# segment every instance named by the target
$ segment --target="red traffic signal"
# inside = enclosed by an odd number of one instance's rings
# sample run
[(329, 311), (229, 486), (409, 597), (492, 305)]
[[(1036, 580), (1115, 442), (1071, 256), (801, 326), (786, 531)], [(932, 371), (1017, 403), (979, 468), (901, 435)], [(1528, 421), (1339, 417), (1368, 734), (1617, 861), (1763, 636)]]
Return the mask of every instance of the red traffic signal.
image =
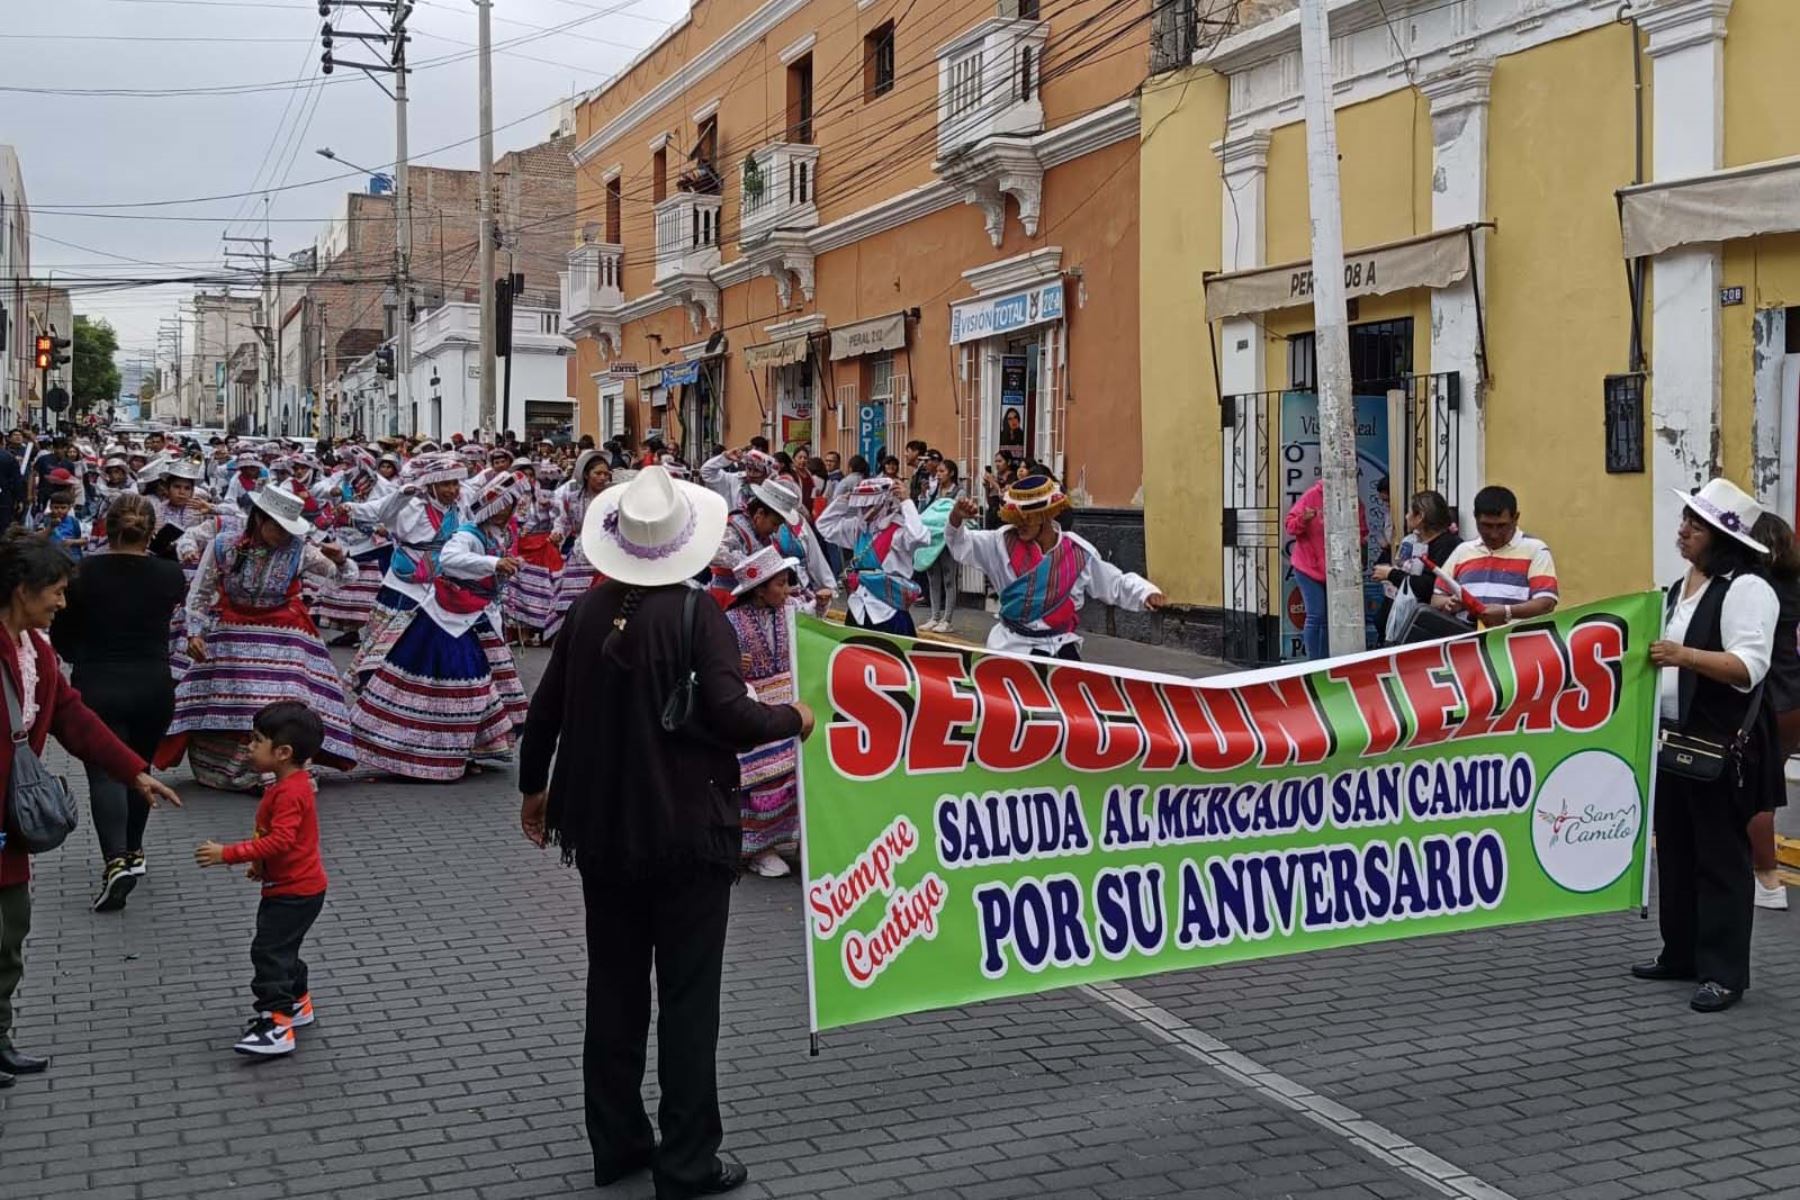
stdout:
[(53, 339), (48, 335), (38, 335), (35, 340), (35, 364), (38, 371), (47, 370), (51, 367), (54, 353), (53, 346)]

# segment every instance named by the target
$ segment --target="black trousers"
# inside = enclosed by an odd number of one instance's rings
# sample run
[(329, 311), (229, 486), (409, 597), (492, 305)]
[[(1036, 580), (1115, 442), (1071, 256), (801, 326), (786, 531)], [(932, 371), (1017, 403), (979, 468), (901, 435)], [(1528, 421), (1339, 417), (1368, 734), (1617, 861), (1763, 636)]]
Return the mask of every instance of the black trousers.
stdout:
[(252, 988), (258, 1011), (291, 1015), (297, 1000), (309, 992), (308, 966), (299, 956), (305, 936), (323, 909), (325, 892), (310, 897), (266, 896), (260, 900), (255, 934), (251, 947), (251, 960), (254, 972)]
[(1656, 783), (1655, 825), (1660, 927), (1664, 942), (1659, 961), (1682, 971), (1692, 969), (1700, 981), (1712, 981), (1736, 992), (1747, 989), (1750, 982), (1750, 950), (1754, 910), (1754, 880), (1747, 822), (1750, 814), (1728, 782), (1704, 784), (1660, 771)]
[[(583, 1063), (586, 1121), (597, 1177), (607, 1179), (651, 1159), (659, 1194), (681, 1195), (716, 1172), (723, 1131), (718, 1102), (716, 1068), (722, 974), (732, 875), (727, 869), (690, 868), (676, 876), (628, 882), (583, 869), (589, 966)], [(647, 1056), (651, 973), (654, 965), (658, 1004), (659, 1146), (654, 1135), (640, 1094)]]
[(1034, 650), (1030, 652), (1030, 656), (1066, 661), (1082, 662), (1079, 650), (1079, 644), (1071, 642), (1065, 644), (1053, 653), (1043, 650)]

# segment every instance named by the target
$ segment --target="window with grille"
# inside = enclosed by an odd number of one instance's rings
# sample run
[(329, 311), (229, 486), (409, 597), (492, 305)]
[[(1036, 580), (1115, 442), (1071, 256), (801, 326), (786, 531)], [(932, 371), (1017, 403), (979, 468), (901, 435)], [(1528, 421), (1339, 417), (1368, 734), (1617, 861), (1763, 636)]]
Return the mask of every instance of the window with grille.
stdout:
[[(1413, 374), (1413, 321), (1410, 317), (1352, 325), (1349, 330), (1349, 346), (1353, 390), (1362, 395), (1382, 392)], [(1317, 390), (1316, 336), (1312, 331), (1291, 336), (1288, 340), (1289, 386), (1295, 390)]]

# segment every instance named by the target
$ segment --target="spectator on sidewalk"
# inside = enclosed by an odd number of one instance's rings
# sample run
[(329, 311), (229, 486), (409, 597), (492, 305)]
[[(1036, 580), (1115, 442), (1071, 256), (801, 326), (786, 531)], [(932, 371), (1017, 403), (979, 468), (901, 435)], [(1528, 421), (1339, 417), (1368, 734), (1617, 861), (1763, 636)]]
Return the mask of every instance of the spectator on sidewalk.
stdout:
[[(0, 623), (6, 635), (0, 639), (0, 676), (5, 694), (5, 733), (0, 735), (0, 830), (7, 829), (6, 813), (17, 734), (40, 757), (51, 734), (76, 758), (130, 784), (153, 806), (159, 799), (181, 804), (174, 792), (148, 774), (145, 761), (109, 731), (62, 676), (57, 656), (43, 633), (64, 604), (65, 591), (75, 566), (70, 559), (45, 541), (16, 533), (0, 541)], [(14, 1015), (12, 1000), (24, 973), (24, 945), (31, 923), (31, 860), (23, 844), (8, 834), (0, 850), (0, 1088), (11, 1087), (15, 1076), (46, 1071), (49, 1060), (22, 1053), (12, 1042)]]
[[(813, 714), (803, 705), (763, 705), (749, 697), (732, 628), (721, 608), (690, 585), (720, 545), (728, 510), (724, 499), (709, 488), (679, 481), (656, 465), (600, 496), (580, 535), (588, 556), (606, 580), (572, 606), (531, 705), (524, 731), (519, 773), (523, 833), (539, 847), (554, 842), (582, 874), (589, 968), (583, 1061), (586, 1120), (598, 1187), (650, 1168), (663, 1200), (727, 1192), (745, 1183), (748, 1172), (716, 1155), (723, 1135), (715, 1074), (724, 950), (732, 886), (742, 853), (737, 752), (811, 732)], [(652, 968), (658, 984), (659, 1142), (642, 1101)]]
[(1707, 1014), (1735, 1006), (1749, 984), (1755, 882), (1749, 832), (1750, 820), (1782, 783), (1774, 714), (1761, 687), (1770, 668), (1780, 604), (1766, 578), (1768, 548), (1748, 534), (1762, 513), (1756, 501), (1727, 480), (1715, 479), (1686, 499), (1676, 542), (1689, 570), (1668, 589), (1663, 637), (1649, 646), (1649, 660), (1661, 670), (1661, 718), (1667, 731), (1731, 748), (1721, 772), (1711, 780), (1658, 765), (1654, 827), (1662, 950), (1655, 959), (1632, 966), (1632, 974), (1642, 979), (1697, 981), (1689, 1007)]
[(1780, 879), (1774, 828), (1774, 809), (1786, 806), (1785, 763), (1800, 747), (1800, 545), (1786, 520), (1767, 512), (1752, 526), (1752, 537), (1770, 547), (1769, 580), (1780, 604), (1766, 686), (1766, 704), (1775, 713), (1779, 758), (1783, 766), (1783, 778), (1768, 793), (1749, 825), (1753, 867), (1756, 877), (1755, 906), (1782, 912), (1789, 907), (1787, 892)]
[[(1326, 583), (1327, 569), (1324, 482), (1322, 477), (1302, 493), (1286, 515), (1284, 527), (1292, 539), (1289, 555), (1305, 610), (1302, 638), (1306, 659), (1315, 661), (1329, 657)], [(1358, 550), (1367, 542), (1367, 522), (1360, 501), (1358, 505)]]
[[(1491, 485), (1478, 490), (1472, 505), (1479, 538), (1461, 544), (1441, 566), (1465, 592), (1485, 606), (1484, 623), (1491, 627), (1553, 613), (1559, 601), (1556, 571), (1550, 550), (1542, 540), (1519, 533), (1519, 509), (1516, 495), (1506, 487)], [(1440, 579), (1433, 605), (1445, 612), (1467, 614), (1468, 608)]]
[[(160, 523), (151, 500), (140, 495), (123, 492), (105, 513), (107, 552), (91, 557), (67, 589), (67, 604), (51, 630), (56, 650), (72, 665), (71, 682), (111, 731), (142, 759), (150, 760), (173, 718), (175, 691), (170, 669), (170, 621), (185, 599), (188, 588), (182, 569), (172, 561), (148, 554), (148, 545)], [(87, 769), (92, 818), (102, 857), (102, 882), (92, 908), (97, 912), (118, 911), (147, 869), (142, 843), (151, 805), (96, 765)]]

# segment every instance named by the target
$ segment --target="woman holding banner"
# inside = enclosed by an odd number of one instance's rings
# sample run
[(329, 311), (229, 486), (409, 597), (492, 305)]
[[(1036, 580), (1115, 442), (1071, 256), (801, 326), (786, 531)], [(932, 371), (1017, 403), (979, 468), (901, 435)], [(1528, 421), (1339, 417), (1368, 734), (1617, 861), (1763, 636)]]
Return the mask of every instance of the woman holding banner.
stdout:
[(1774, 713), (1764, 695), (1780, 605), (1766, 578), (1769, 548), (1749, 534), (1762, 512), (1757, 502), (1729, 481), (1715, 478), (1685, 500), (1676, 544), (1690, 569), (1667, 593), (1664, 637), (1649, 647), (1650, 662), (1662, 669), (1663, 746), (1659, 756), (1654, 817), (1662, 949), (1657, 959), (1635, 965), (1631, 973), (1643, 979), (1698, 981), (1689, 1006), (1702, 1013), (1719, 1012), (1736, 1005), (1748, 985), (1754, 894), (1749, 822), (1782, 782)]

